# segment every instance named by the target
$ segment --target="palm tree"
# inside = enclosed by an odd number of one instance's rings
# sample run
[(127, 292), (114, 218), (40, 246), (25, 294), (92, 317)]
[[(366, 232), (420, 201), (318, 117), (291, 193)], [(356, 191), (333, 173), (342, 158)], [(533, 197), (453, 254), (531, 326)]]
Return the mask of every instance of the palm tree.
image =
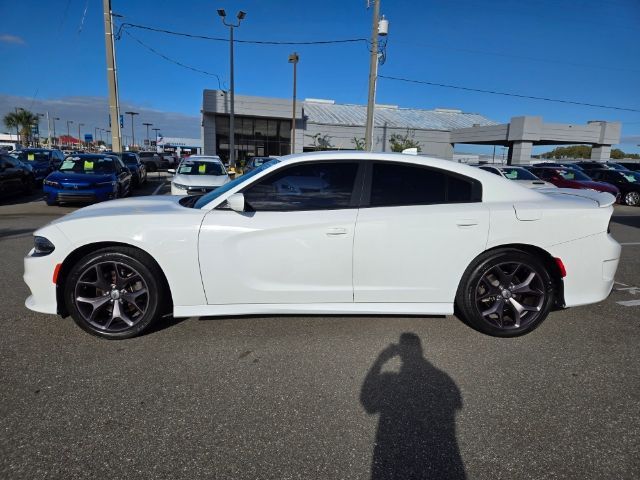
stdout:
[(5, 126), (10, 129), (15, 128), (19, 132), (21, 139), (21, 143), (28, 144), (31, 134), (32, 126), (38, 122), (38, 116), (30, 111), (22, 109), (19, 109), (15, 112), (11, 112), (6, 114), (3, 119)]

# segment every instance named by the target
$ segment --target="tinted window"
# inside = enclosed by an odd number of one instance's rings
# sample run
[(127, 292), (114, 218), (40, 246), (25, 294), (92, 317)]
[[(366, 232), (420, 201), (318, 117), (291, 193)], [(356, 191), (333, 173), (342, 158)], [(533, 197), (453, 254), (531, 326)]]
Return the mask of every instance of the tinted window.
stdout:
[(429, 168), (414, 166), (378, 163), (373, 166), (371, 197), (370, 205), (373, 207), (467, 202), (473, 202), (480, 201), (480, 184), (472, 179)]
[(481, 169), (489, 172), (490, 173), (500, 176), (502, 176), (499, 172), (499, 171), (494, 168), (490, 167), (480, 167)]
[(249, 187), (244, 192), (245, 200), (250, 207), (258, 211), (277, 211), (310, 210), (345, 208), (350, 206), (358, 167), (357, 163), (338, 162), (334, 163), (307, 163), (286, 168)]

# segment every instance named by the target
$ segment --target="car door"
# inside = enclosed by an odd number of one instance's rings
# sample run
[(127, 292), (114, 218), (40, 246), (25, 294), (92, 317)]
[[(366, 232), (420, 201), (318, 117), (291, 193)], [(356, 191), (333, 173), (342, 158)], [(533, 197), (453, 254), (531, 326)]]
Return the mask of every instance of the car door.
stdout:
[(2, 181), (4, 193), (16, 193), (22, 189), (22, 172), (18, 165), (19, 161), (9, 156), (2, 156), (1, 162), (2, 168)]
[(375, 162), (369, 168), (365, 181), (365, 200), (357, 218), (354, 246), (354, 302), (449, 303), (453, 301), (462, 274), (472, 260), (486, 248), (489, 225), (489, 210), (481, 201), (481, 184), (477, 180), (442, 170), (397, 162)]
[(120, 187), (120, 191), (124, 194), (130, 191), (131, 178), (131, 174), (129, 170), (120, 158), (114, 157), (114, 159), (116, 166), (116, 173)]
[(352, 268), (352, 256), (354, 233), (361, 182), (361, 167), (359, 162), (346, 160), (338, 162), (304, 162), (284, 166), (257, 180), (243, 189), (247, 211), (240, 213), (224, 207), (213, 209), (204, 217), (199, 236), (199, 257), (203, 284), (209, 304), (234, 304), (239, 303), (282, 304), (337, 303), (353, 303)]

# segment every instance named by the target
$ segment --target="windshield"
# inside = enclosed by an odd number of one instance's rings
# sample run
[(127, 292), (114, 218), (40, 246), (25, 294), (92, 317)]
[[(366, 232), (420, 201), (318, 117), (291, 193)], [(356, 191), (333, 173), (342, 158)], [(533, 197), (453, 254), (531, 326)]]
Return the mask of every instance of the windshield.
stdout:
[(506, 168), (499, 168), (506, 178), (513, 180), (540, 180), (535, 175), (525, 169), (521, 168), (510, 168), (504, 167)]
[(135, 155), (131, 155), (124, 154), (122, 157), (123, 162), (128, 165), (136, 165), (137, 163), (137, 159)]
[(177, 174), (186, 175), (214, 175), (216, 176), (225, 175), (226, 173), (222, 164), (217, 162), (207, 161), (184, 160), (180, 165), (177, 171)]
[(242, 183), (259, 173), (279, 163), (279, 160), (274, 159), (249, 172), (224, 185), (217, 188), (198, 199), (193, 208), (201, 208), (226, 192), (231, 190)]
[(591, 181), (592, 179), (585, 174), (577, 170), (573, 169), (559, 169), (554, 171), (564, 179), (568, 180)]
[(81, 174), (107, 174), (115, 172), (114, 161), (112, 158), (98, 157), (67, 157), (62, 163), (59, 169), (61, 172)]
[(24, 162), (48, 162), (50, 159), (49, 152), (44, 151), (25, 151), (15, 150), (11, 152), (10, 151), (10, 155)]

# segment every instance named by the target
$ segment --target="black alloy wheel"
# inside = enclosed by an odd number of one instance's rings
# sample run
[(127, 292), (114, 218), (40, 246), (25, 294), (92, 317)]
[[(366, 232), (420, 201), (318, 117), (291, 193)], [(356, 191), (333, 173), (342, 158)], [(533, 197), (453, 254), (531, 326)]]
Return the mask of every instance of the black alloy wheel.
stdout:
[(165, 289), (159, 279), (163, 277), (156, 264), (144, 253), (132, 248), (125, 247), (97, 250), (86, 256), (72, 268), (64, 286), (66, 306), (77, 324), (89, 333), (108, 339), (123, 339), (138, 335), (148, 328), (163, 312), (163, 303)]
[(475, 329), (493, 336), (510, 337), (526, 334), (541, 324), (548, 315), (554, 300), (554, 285), (545, 265), (536, 256), (517, 250), (506, 249), (496, 251), (482, 257), (469, 268), (463, 277), (456, 300), (457, 313)]

